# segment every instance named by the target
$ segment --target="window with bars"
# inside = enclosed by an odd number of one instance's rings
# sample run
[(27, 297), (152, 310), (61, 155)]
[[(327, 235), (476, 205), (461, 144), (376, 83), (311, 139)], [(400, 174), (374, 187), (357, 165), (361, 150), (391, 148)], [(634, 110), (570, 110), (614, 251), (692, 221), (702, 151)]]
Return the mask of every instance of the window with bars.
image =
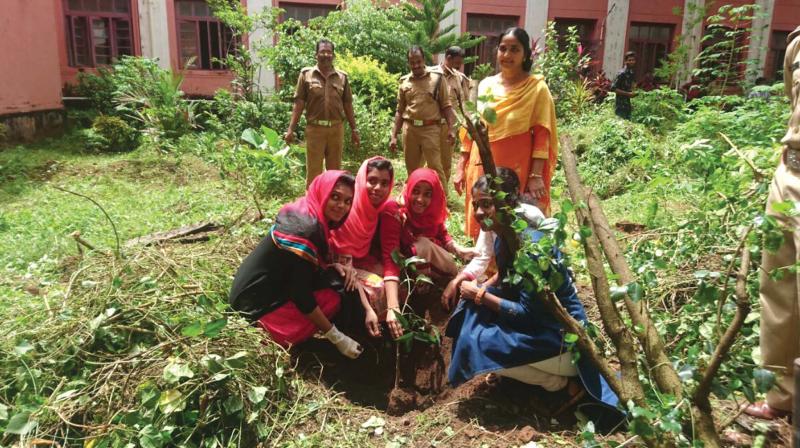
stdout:
[(652, 78), (654, 73), (655, 68), (659, 67), (667, 57), (669, 53), (674, 27), (673, 25), (659, 24), (651, 24), (633, 23), (628, 31), (628, 51), (632, 51), (636, 52), (636, 58), (635, 77), (638, 83), (648, 78)]
[(596, 21), (589, 19), (564, 19), (556, 18), (554, 21), (555, 31), (556, 31), (559, 49), (566, 50), (567, 39), (569, 28), (574, 27), (576, 31), (579, 42), (585, 51), (595, 51), (596, 41), (592, 40), (595, 28)]
[(789, 33), (788, 31), (773, 31), (772, 34), (770, 44), (770, 53), (769, 55), (771, 62), (767, 68), (765, 75), (769, 78), (776, 80), (782, 80), (784, 68), (783, 65), (787, 47), (787, 40)]
[(474, 37), (485, 36), (485, 39), (480, 44), (465, 51), (466, 56), (477, 56), (477, 61), (474, 63), (466, 64), (463, 71), (469, 76), (477, 65), (488, 63), (495, 67), (496, 59), (495, 51), (499, 43), (499, 37), (506, 29), (519, 25), (519, 17), (511, 16), (488, 15), (478, 14), (467, 14), (467, 32)]
[(134, 55), (130, 0), (66, 0), (64, 4), (66, 23), (65, 29), (68, 49), (68, 62), (71, 67), (94, 67), (100, 65), (109, 65), (116, 59), (124, 55)]
[(283, 20), (290, 18), (295, 19), (305, 24), (310, 20), (317, 17), (323, 17), (336, 9), (336, 5), (308, 4), (291, 3), (285, 2), (280, 2), (279, 7), (285, 10), (282, 16)]
[(205, 0), (175, 0), (180, 66), (185, 69), (224, 70), (225, 66), (222, 60), (229, 54), (237, 51), (238, 42), (234, 37), (232, 31), (215, 17)]

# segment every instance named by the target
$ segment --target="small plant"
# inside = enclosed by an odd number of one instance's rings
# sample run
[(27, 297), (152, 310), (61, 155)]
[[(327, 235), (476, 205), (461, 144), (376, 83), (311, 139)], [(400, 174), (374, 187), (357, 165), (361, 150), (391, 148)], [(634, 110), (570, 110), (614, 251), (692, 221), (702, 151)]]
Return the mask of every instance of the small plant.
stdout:
[(8, 126), (3, 123), (0, 123), (0, 144), (4, 143), (8, 140), (9, 136), (9, 130)]
[(421, 317), (410, 311), (402, 312), (394, 311), (395, 315), (403, 328), (403, 335), (394, 341), (402, 346), (405, 352), (411, 352), (414, 340), (433, 346), (439, 346), (441, 342), (440, 335), (436, 327), (430, 324), (425, 318)]
[(489, 76), (493, 73), (494, 69), (492, 65), (488, 63), (484, 63), (476, 66), (473, 70), (471, 77), (475, 82), (479, 82)]
[(137, 130), (118, 117), (112, 116), (101, 115), (95, 118), (91, 129), (84, 132), (87, 138), (87, 146), (91, 149), (102, 152), (118, 152), (129, 151), (135, 149), (137, 145)]

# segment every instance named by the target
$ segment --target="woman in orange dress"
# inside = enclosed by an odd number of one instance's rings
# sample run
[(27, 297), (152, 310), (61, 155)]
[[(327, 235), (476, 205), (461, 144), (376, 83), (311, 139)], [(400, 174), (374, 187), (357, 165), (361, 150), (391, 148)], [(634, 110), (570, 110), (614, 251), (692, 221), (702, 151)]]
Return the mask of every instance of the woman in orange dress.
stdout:
[[(494, 109), (497, 119), (492, 123), (487, 123), (489, 139), (495, 166), (512, 168), (520, 179), (522, 196), (539, 207), (548, 216), (550, 209), (550, 185), (557, 161), (558, 145), (554, 102), (542, 75), (529, 74), (533, 62), (529, 35), (523, 29), (515, 27), (504, 31), (497, 49), (497, 64), (500, 72), (481, 81), (478, 88), (478, 110), (482, 113), (488, 108)], [(475, 240), (481, 228), (473, 217), (470, 189), (464, 186), (471, 186), (483, 173), (477, 145), (466, 139), (453, 181), (457, 192), (464, 191), (466, 196), (465, 232)]]

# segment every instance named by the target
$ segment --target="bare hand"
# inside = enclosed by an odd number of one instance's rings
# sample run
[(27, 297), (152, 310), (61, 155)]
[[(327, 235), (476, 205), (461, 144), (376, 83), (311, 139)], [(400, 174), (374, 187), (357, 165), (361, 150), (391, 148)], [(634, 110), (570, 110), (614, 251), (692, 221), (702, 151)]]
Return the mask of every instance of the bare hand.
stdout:
[(360, 146), (361, 141), (360, 140), (360, 136), (357, 130), (353, 129), (351, 131), (351, 140), (355, 148), (358, 149)]
[(397, 137), (394, 135), (392, 135), (390, 139), (389, 148), (390, 150), (393, 154), (397, 152)]
[(541, 177), (530, 177), (528, 181), (525, 193), (529, 198), (540, 202), (548, 196), (548, 194), (545, 188), (544, 182)]
[(372, 337), (379, 337), (381, 333), (377, 314), (373, 310), (369, 309), (366, 314), (365, 324), (368, 332)]
[(350, 266), (346, 266), (339, 263), (334, 263), (332, 266), (339, 274), (343, 278), (346, 290), (351, 291), (356, 289), (358, 285), (358, 281), (357, 276), (355, 269)]
[(476, 256), (480, 255), (479, 254), (478, 250), (474, 248), (469, 248), (463, 247), (459, 245), (455, 245), (456, 255), (461, 259), (465, 261), (469, 261)]
[(477, 295), (479, 288), (475, 281), (465, 281), (461, 283), (460, 288), (461, 298), (465, 300), (473, 301)]
[(456, 140), (456, 135), (455, 130), (451, 128), (450, 130), (449, 128), (447, 139), (450, 146), (454, 145)]
[(446, 311), (450, 311), (453, 307), (456, 301), (457, 297), (457, 293), (459, 289), (461, 284), (464, 280), (462, 276), (458, 276), (449, 282), (444, 291), (441, 300), (442, 306)]
[(462, 194), (466, 186), (466, 183), (463, 166), (458, 166), (453, 176), (452, 181), (454, 185), (455, 190), (459, 196)]
[(401, 323), (397, 320), (396, 313), (400, 313), (400, 310), (396, 308), (387, 310), (386, 322), (389, 329), (391, 335), (393, 339), (399, 339), (403, 334), (403, 329)]
[(288, 129), (284, 136), (284, 141), (288, 144), (290, 144), (294, 142), (294, 130), (290, 128), (291, 129)]

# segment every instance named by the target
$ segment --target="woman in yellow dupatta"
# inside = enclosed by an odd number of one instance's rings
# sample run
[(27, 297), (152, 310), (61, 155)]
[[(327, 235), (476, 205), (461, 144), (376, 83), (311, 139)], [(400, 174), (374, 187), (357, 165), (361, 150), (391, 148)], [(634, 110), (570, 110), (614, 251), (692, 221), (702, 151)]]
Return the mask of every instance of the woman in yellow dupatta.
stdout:
[[(514, 27), (504, 31), (497, 49), (497, 65), (500, 69), (499, 73), (482, 80), (478, 88), (479, 103), (478, 108), (481, 113), (487, 108), (493, 108), (498, 118), (494, 123), (487, 123), (491, 150), (496, 165), (513, 169), (521, 181), (522, 196), (534, 201), (547, 216), (550, 211), (550, 187), (557, 160), (558, 149), (555, 108), (551, 94), (542, 76), (529, 74), (532, 64), (532, 53), (529, 36), (523, 29)], [(472, 215), (471, 186), (483, 173), (477, 146), (465, 138), (461, 156), (453, 181), (458, 192), (464, 191), (466, 195), (466, 233), (476, 239), (480, 228)]]

